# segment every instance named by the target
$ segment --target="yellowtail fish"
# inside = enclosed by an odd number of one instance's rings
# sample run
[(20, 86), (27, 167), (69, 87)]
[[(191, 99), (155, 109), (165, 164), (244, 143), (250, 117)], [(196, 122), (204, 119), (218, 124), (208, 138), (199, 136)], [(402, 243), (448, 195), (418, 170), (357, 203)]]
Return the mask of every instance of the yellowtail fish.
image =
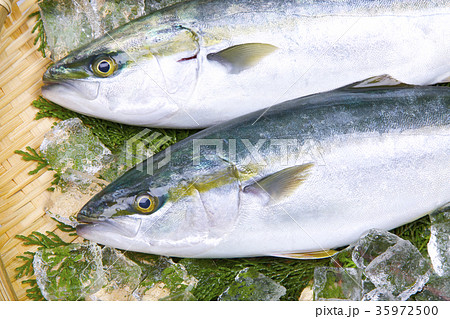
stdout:
[(351, 83), (382, 74), (389, 74), (400, 81), (408, 84), (425, 85), (443, 81), (450, 76), (450, 27), (450, 2), (446, 0), (387, 0), (383, 1), (361, 0), (332, 0), (310, 1), (305, 0), (255, 1), (229, 0), (195, 0), (171, 6), (126, 24), (70, 54), (50, 67), (44, 76), (45, 86), (42, 92), (45, 97), (70, 109), (88, 115), (127, 124), (154, 127), (189, 128), (203, 128), (294, 98), (338, 88)]
[(319, 258), (329, 256), (335, 248), (351, 244), (371, 228), (391, 229), (412, 221), (450, 202), (450, 87), (418, 87), (364, 88), (347, 87), (341, 89), (288, 101), (264, 110), (253, 113), (204, 130), (155, 155), (129, 171), (99, 193), (79, 212), (77, 233), (90, 240), (122, 249), (170, 256), (204, 258), (258, 256), (280, 256), (296, 258)]

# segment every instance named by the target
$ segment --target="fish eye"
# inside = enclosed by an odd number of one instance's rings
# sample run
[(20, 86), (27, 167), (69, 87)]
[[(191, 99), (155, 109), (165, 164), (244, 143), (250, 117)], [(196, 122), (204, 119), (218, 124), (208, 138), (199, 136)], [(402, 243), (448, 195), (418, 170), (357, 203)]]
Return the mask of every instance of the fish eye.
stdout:
[(99, 72), (106, 73), (108, 73), (111, 67), (110, 64), (110, 62), (105, 60), (103, 60), (99, 62), (97, 66)]
[(135, 206), (138, 211), (142, 213), (149, 213), (154, 211), (157, 206), (157, 198), (152, 196), (148, 194), (141, 194), (143, 195), (138, 195), (135, 200)]
[(92, 67), (93, 72), (96, 76), (103, 77), (107, 77), (113, 74), (116, 69), (117, 69), (117, 65), (114, 59), (108, 56), (102, 56), (98, 58), (93, 62)]

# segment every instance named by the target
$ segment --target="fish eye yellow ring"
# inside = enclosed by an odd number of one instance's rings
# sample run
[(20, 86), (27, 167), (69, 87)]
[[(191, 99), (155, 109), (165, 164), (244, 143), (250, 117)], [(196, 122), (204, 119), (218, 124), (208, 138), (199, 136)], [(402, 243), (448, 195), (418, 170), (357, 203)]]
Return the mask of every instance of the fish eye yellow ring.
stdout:
[(101, 56), (94, 61), (92, 65), (92, 70), (95, 75), (99, 77), (107, 77), (111, 75), (115, 72), (117, 68), (117, 64), (115, 60), (112, 58), (108, 56)]
[(150, 213), (154, 211), (157, 206), (157, 198), (152, 196), (148, 194), (141, 194), (143, 195), (138, 195), (135, 200), (135, 209), (141, 213)]

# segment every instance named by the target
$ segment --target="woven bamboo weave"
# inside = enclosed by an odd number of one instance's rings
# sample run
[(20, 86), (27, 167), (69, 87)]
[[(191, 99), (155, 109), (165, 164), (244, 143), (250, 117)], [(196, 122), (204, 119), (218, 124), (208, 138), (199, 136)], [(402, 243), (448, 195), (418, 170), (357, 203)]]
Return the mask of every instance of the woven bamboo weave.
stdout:
[(42, 57), (41, 53), (37, 51), (37, 45), (33, 45), (35, 35), (31, 31), (36, 20), (27, 16), (39, 9), (35, 0), (24, 0), (13, 4), (11, 13), (7, 18), (0, 34), (0, 226), (0, 300), (27, 300), (26, 291), (29, 287), (21, 282), (28, 278), (15, 279), (16, 273), (15, 269), (23, 263), (15, 257), (34, 248), (24, 246), (21, 240), (14, 237), (18, 235), (28, 235), (33, 231), (44, 233), (48, 231), (53, 231), (66, 241), (71, 241), (75, 239), (55, 230), (57, 224), (44, 213), (44, 206), (50, 195), (47, 190), (53, 177), (52, 173), (48, 171), (42, 171), (35, 175), (29, 175), (28, 172), (36, 168), (36, 163), (23, 161), (21, 157), (13, 152), (17, 150), (24, 150), (27, 145), (37, 149), (42, 141), (45, 133), (49, 131), (54, 120), (48, 119), (34, 120), (37, 109), (30, 104), (41, 94), (42, 76), (48, 65), (51, 61)]

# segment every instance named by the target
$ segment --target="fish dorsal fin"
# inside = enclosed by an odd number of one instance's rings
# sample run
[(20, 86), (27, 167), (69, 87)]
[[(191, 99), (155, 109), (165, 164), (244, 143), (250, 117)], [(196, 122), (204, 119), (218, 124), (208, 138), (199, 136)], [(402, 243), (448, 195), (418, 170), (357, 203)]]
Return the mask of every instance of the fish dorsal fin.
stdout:
[(406, 84), (398, 80), (387, 74), (371, 77), (370, 78), (347, 85), (338, 90), (351, 89), (356, 89), (375, 88), (380, 87), (378, 88), (393, 87), (411, 87), (411, 85)]
[(273, 254), (270, 256), (283, 258), (298, 259), (305, 260), (316, 259), (320, 259), (327, 258), (331, 257), (337, 253), (338, 253), (338, 251), (332, 250), (324, 250), (320, 251), (309, 252), (299, 253), (295, 253), (277, 254)]
[(306, 180), (309, 171), (313, 165), (312, 163), (306, 163), (308, 164), (298, 165), (281, 170), (263, 178), (260, 180), (244, 188), (244, 193), (251, 193), (266, 198), (266, 203), (280, 200), (290, 195)]
[(215, 53), (211, 53), (207, 55), (208, 60), (216, 61), (222, 64), (227, 67), (230, 73), (235, 74), (239, 73), (244, 70), (253, 67), (265, 57), (269, 55), (279, 48), (270, 44), (258, 43), (247, 43), (229, 47), (225, 49)]

